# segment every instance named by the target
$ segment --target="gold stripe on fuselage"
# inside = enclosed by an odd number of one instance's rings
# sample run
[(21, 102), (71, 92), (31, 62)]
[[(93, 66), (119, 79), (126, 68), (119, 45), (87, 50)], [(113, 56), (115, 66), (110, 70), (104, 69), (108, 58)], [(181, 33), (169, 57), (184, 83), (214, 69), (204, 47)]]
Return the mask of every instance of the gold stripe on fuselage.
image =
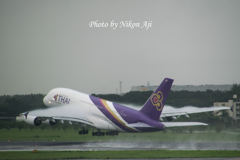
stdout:
[(100, 100), (104, 106), (116, 120), (124, 126), (124, 127), (133, 131), (138, 131), (133, 128), (131, 128), (127, 126), (126, 125), (123, 121), (122, 123), (122, 120), (118, 118), (116, 114), (111, 110), (106, 101), (107, 100), (100, 99)]

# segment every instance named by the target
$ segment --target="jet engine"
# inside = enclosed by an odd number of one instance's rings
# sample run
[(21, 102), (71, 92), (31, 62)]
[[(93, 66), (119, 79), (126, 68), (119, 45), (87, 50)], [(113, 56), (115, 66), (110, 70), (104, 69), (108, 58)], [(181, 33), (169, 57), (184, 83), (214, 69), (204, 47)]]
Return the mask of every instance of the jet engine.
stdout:
[(48, 119), (44, 121), (42, 121), (43, 124), (54, 125), (58, 122), (57, 121), (53, 119)]
[(174, 119), (171, 117), (166, 117), (167, 121), (172, 121)]
[(20, 114), (20, 115), (16, 117), (16, 121), (19, 122), (23, 122), (23, 121), (27, 123), (28, 124), (38, 126), (42, 124), (43, 122), (43, 124), (54, 125), (58, 122), (57, 121), (53, 119), (49, 119), (42, 117), (32, 116), (28, 115), (28, 113), (24, 114)]
[(35, 116), (27, 116), (27, 118), (23, 120), (28, 124), (37, 126), (41, 125), (42, 121), (40, 120), (41, 119)]
[(173, 119), (176, 120), (178, 118), (174, 116), (171, 117), (166, 117), (167, 121), (172, 121)]

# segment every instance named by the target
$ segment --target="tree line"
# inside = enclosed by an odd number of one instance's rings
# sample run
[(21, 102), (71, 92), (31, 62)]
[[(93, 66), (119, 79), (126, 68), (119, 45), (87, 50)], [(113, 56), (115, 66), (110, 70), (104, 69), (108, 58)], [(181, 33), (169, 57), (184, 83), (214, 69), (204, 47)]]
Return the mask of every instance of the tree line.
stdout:
[[(207, 107), (213, 106), (214, 101), (215, 102), (226, 102), (230, 99), (232, 99), (234, 94), (236, 94), (240, 96), (240, 85), (234, 84), (231, 89), (232, 90), (226, 91), (220, 91), (218, 90), (214, 91), (210, 90), (202, 91), (188, 91), (184, 90), (180, 91), (173, 91), (171, 90), (168, 96), (166, 103), (168, 105), (179, 108), (180, 107), (186, 106)], [(121, 96), (122, 95), (112, 94), (91, 94), (94, 96), (111, 101), (115, 102), (128, 104), (143, 105), (151, 95), (154, 92), (150, 91), (141, 92), (137, 91), (132, 91), (134, 92), (129, 92)]]
[[(240, 85), (234, 84), (231, 89), (232, 90), (226, 91), (218, 91), (220, 90), (214, 91), (210, 90), (204, 91), (174, 91), (171, 90), (167, 99), (166, 104), (177, 108), (185, 106), (208, 107), (213, 106), (213, 102), (226, 102), (233, 97), (234, 94), (240, 95)], [(14, 96), (6, 95), (0, 96), (0, 117), (12, 117), (16, 116), (20, 113), (36, 109), (42, 109), (47, 107), (43, 103), (43, 99), (45, 95), (41, 94), (31, 94), (27, 95), (12, 95)], [(153, 92), (151, 91), (140, 92), (138, 91), (130, 91), (123, 95), (113, 94), (91, 94), (94, 96), (107, 100), (118, 103), (131, 104), (138, 105), (140, 106), (144, 104)]]
[[(234, 84), (231, 89), (232, 90), (226, 91), (211, 91), (213, 90), (201, 91), (170, 91), (166, 104), (175, 107), (181, 107), (189, 105), (199, 107), (208, 107), (213, 106), (213, 102), (226, 102), (233, 97), (234, 94), (240, 95), (240, 85)], [(0, 117), (13, 117), (17, 116), (21, 113), (32, 110), (36, 109), (40, 109), (47, 108), (43, 103), (43, 99), (45, 95), (41, 94), (30, 94), (28, 95), (12, 95), (14, 96), (6, 95), (0, 96)], [(141, 92), (135, 91), (133, 92), (128, 92), (123, 95), (111, 94), (91, 94), (94, 96), (111, 101), (118, 103), (138, 105), (139, 106), (143, 105), (151, 95), (154, 92), (150, 91)], [(190, 115), (190, 120), (183, 117), (181, 117), (185, 119), (178, 118), (177, 121), (198, 121), (213, 124), (225, 124), (225, 126), (231, 126), (235, 125), (231, 119), (226, 112), (223, 112), (221, 116), (219, 117), (214, 116), (212, 113), (208, 113), (194, 114), (194, 116)]]
[(47, 107), (43, 104), (43, 99), (45, 95), (41, 94), (30, 94), (28, 95), (12, 95), (14, 96), (6, 95), (0, 96), (0, 117), (13, 117), (18, 115), (23, 112), (32, 110), (36, 109), (45, 108)]

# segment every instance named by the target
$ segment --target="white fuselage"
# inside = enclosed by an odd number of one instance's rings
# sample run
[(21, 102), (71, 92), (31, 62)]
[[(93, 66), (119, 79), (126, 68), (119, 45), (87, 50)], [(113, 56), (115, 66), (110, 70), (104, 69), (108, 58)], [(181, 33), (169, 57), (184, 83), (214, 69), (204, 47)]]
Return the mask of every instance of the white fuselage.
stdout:
[[(58, 113), (51, 114), (52, 117), (61, 117), (63, 112), (66, 117), (68, 117), (67, 115), (72, 118), (80, 119), (89, 122), (91, 122), (93, 127), (97, 127), (97, 129), (105, 130), (109, 130), (123, 132), (125, 131), (123, 130), (117, 126), (106, 117), (97, 107), (91, 100), (89, 96), (89, 95), (74, 90), (63, 88), (57, 88), (52, 90), (45, 96), (43, 100), (44, 104), (48, 107), (54, 107), (52, 108), (58, 107)], [(113, 106), (112, 102), (106, 101), (111, 110), (126, 126), (127, 124), (118, 113)]]

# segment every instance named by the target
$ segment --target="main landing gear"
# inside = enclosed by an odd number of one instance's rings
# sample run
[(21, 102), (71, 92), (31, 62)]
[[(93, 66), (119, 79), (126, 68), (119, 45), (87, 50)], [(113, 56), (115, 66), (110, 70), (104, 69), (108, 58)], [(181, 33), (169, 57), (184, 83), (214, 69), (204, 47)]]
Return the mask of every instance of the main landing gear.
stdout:
[(84, 130), (80, 130), (79, 133), (79, 135), (81, 135), (84, 134), (82, 135), (88, 134), (88, 130), (82, 129)]
[[(96, 131), (98, 132), (92, 132), (92, 136), (106, 136), (104, 135), (109, 136), (115, 136), (116, 135), (117, 137), (118, 133), (118, 132), (115, 131), (101, 132), (101, 130)], [(83, 129), (79, 131), (79, 135), (84, 135), (89, 133), (87, 129), (86, 131), (84, 127)]]
[(107, 133), (103, 132), (102, 132), (99, 130), (96, 132), (92, 132), (92, 136), (106, 136), (104, 135), (109, 136), (119, 135), (117, 134), (119, 133), (115, 131), (105, 132)]
[(111, 132), (106, 132), (107, 137), (109, 134), (109, 136), (113, 136), (116, 135), (117, 137), (118, 133), (119, 132), (113, 131), (109, 131)]
[(101, 132), (100, 130), (96, 132), (92, 132), (92, 136), (105, 136), (105, 132)]

